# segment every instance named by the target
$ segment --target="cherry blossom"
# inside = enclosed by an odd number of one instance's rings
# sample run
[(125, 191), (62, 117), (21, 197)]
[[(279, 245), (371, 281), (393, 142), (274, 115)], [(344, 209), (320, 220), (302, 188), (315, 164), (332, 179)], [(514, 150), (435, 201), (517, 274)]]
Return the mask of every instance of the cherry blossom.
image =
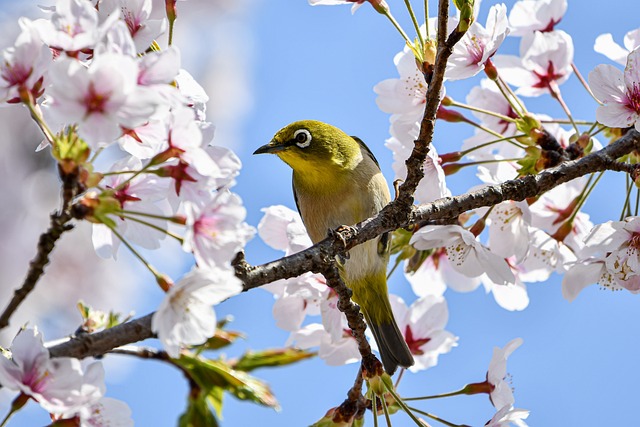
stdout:
[(78, 124), (78, 134), (93, 148), (109, 145), (123, 133), (123, 128), (132, 129), (145, 123), (157, 108), (158, 97), (151, 91), (145, 90), (137, 85), (138, 67), (134, 58), (113, 53), (105, 53), (95, 58), (88, 67), (73, 59), (61, 58), (52, 65), (50, 73), (52, 84), (48, 92), (51, 101), (48, 109), (55, 122), (67, 124), (74, 123)]
[(318, 5), (333, 5), (352, 4), (351, 12), (354, 13), (359, 8), (366, 2), (369, 2), (378, 12), (383, 13), (384, 10), (388, 10), (388, 6), (385, 0), (309, 0), (309, 4), (313, 6)]
[(602, 64), (589, 73), (589, 84), (594, 94), (604, 105), (597, 106), (596, 119), (605, 126), (623, 128), (635, 125), (636, 130), (640, 129), (640, 49), (636, 49), (628, 55), (627, 62), (624, 72), (610, 65)]
[(409, 308), (399, 296), (390, 295), (391, 306), (399, 328), (402, 333), (413, 356), (415, 364), (408, 369), (412, 372), (418, 372), (437, 365), (439, 356), (448, 352), (457, 345), (458, 338), (444, 329), (448, 320), (448, 309), (445, 299), (440, 296), (428, 295), (416, 300)]
[(529, 238), (529, 226), (531, 223), (531, 214), (528, 206), (526, 202), (522, 202), (506, 201), (493, 207), (489, 216), (490, 221), (489, 234), (490, 247), (493, 252), (506, 258), (514, 255), (516, 262), (524, 259), (528, 252), (530, 243)]
[(457, 225), (439, 226), (428, 225), (417, 231), (411, 239), (410, 243), (416, 248), (422, 250), (445, 247), (453, 268), (463, 275), (470, 277), (477, 277), (486, 273), (492, 281), (501, 285), (513, 284), (515, 279), (507, 263), (500, 257), (481, 244), (471, 232)]
[(626, 33), (623, 40), (623, 47), (613, 41), (613, 37), (610, 33), (602, 34), (596, 38), (594, 46), (595, 51), (604, 55), (613, 61), (622, 65), (626, 65), (628, 55), (638, 47), (640, 46), (640, 28), (633, 30)]
[(447, 64), (446, 76), (451, 80), (455, 80), (462, 79), (474, 76), (483, 69), (485, 64), (495, 53), (509, 33), (509, 29), (506, 14), (506, 7), (503, 3), (497, 5), (493, 5), (489, 11), (486, 28), (474, 21), (465, 35), (460, 42), (455, 45), (454, 50)]
[(520, 57), (505, 55), (497, 55), (493, 61), (505, 81), (517, 87), (516, 93), (525, 96), (538, 96), (550, 92), (550, 88), (561, 84), (567, 80), (572, 72), (571, 64), (573, 60), (574, 50), (572, 39), (568, 34), (559, 30), (544, 33), (537, 31), (532, 37), (522, 40), (520, 48)]
[(528, 307), (530, 301), (528, 296), (527, 289), (520, 276), (520, 266), (515, 264), (515, 260), (513, 257), (507, 261), (515, 278), (514, 283), (505, 285), (494, 282), (489, 276), (485, 274), (480, 277), (484, 288), (487, 293), (491, 292), (497, 304), (506, 310), (513, 311), (520, 311)]
[(508, 427), (512, 426), (521, 427), (527, 427), (527, 424), (523, 420), (529, 417), (529, 411), (527, 410), (515, 408), (511, 405), (505, 405), (504, 407), (500, 408), (492, 418), (492, 419), (485, 424), (486, 427)]
[(186, 203), (185, 207), (187, 219), (187, 232), (184, 238), (183, 249), (188, 252), (193, 251), (197, 262), (201, 266), (222, 266), (229, 265), (235, 254), (243, 248), (247, 241), (251, 239), (255, 233), (255, 229), (244, 222), (246, 211), (240, 198), (227, 190), (223, 190), (214, 195), (206, 205), (202, 206), (192, 203)]
[(347, 364), (358, 362), (361, 358), (356, 340), (350, 334), (348, 329), (345, 329), (340, 339), (336, 342), (332, 341), (331, 334), (327, 332), (322, 324), (313, 323), (306, 326), (292, 334), (288, 343), (290, 344), (295, 343), (295, 346), (302, 349), (309, 349), (318, 347), (318, 355), (328, 366), (341, 366)]
[(61, 415), (61, 419), (67, 419), (76, 417), (76, 420), (80, 423), (80, 427), (133, 427), (134, 423), (131, 417), (131, 409), (125, 402), (115, 399), (107, 397), (103, 397), (93, 404), (82, 407), (77, 414), (73, 412)]
[(286, 256), (293, 254), (309, 247), (313, 245), (302, 222), (300, 214), (282, 205), (276, 205), (261, 209), (265, 214), (258, 224), (258, 232), (261, 239), (270, 246), (275, 249), (284, 251)]
[[(74, 55), (83, 50), (92, 49), (100, 39), (103, 30), (98, 24), (98, 12), (89, 0), (57, 0), (54, 11), (50, 20), (42, 19), (35, 21), (43, 41), (52, 49), (64, 51)], [(104, 27), (110, 26), (113, 21), (109, 21)]]
[(324, 279), (321, 275), (310, 273), (306, 273), (295, 278), (279, 280), (266, 286), (265, 290), (273, 293), (276, 299), (273, 306), (272, 313), (278, 327), (289, 332), (294, 332), (300, 329), (304, 320), (308, 315), (312, 316), (321, 314), (321, 305), (323, 300), (327, 299), (329, 290)]
[(152, 0), (100, 0), (99, 16), (104, 20), (108, 15), (121, 13), (125, 23), (133, 39), (135, 46), (137, 52), (144, 52), (152, 43), (152, 42), (166, 30), (167, 24), (166, 19), (161, 19), (155, 20), (149, 19), (152, 11)]
[(574, 262), (568, 266), (568, 270), (563, 277), (562, 284), (562, 296), (570, 302), (574, 300), (583, 289), (592, 284), (597, 284), (603, 288), (615, 291), (625, 289), (615, 281), (614, 273), (608, 270), (604, 257), (591, 257)]
[(216, 323), (216, 314), (211, 307), (242, 291), (242, 283), (234, 274), (231, 269), (212, 268), (194, 268), (177, 283), (170, 288), (152, 319), (152, 329), (158, 336), (168, 354), (174, 358), (179, 357), (180, 347), (202, 344), (215, 333)]
[[(640, 247), (638, 236), (640, 232), (640, 217), (628, 217), (624, 221), (608, 222), (596, 225), (585, 239), (585, 246), (581, 254), (589, 267), (583, 266), (579, 268), (579, 263), (573, 265), (567, 274), (582, 284), (574, 288), (579, 292), (587, 280), (615, 289), (624, 288), (633, 293), (640, 293)], [(566, 294), (578, 294), (575, 291)], [(603, 264), (606, 270), (602, 270)], [(615, 287), (611, 281), (615, 281)]]
[(0, 65), (0, 100), (14, 102), (21, 99), (20, 91), (28, 91), (35, 100), (41, 95), (44, 89), (44, 79), (49, 65), (52, 61), (52, 56), (48, 48), (43, 43), (33, 23), (24, 17), (19, 20), (21, 32), (17, 38), (14, 46), (3, 50)]
[[(132, 178), (132, 174), (122, 173), (106, 176), (103, 180), (102, 184), (113, 192), (112, 197), (118, 202), (120, 209), (146, 214), (158, 217), (167, 216), (171, 214), (169, 206), (165, 202), (167, 191), (167, 182), (151, 174), (141, 174)], [(148, 249), (156, 249), (160, 247), (160, 242), (166, 235), (143, 224), (124, 218), (117, 212), (112, 212), (110, 218), (114, 220), (118, 233), (130, 240), (134, 243)], [(94, 223), (92, 240), (98, 255), (104, 258), (115, 257), (119, 247), (120, 241), (106, 224)], [(111, 170), (120, 172), (141, 170), (142, 164), (137, 158), (129, 157), (117, 162), (112, 166)], [(145, 221), (160, 229), (167, 230), (167, 221), (159, 218), (145, 217)]]
[(404, 50), (395, 55), (394, 62), (399, 74), (399, 78), (387, 79), (375, 85), (374, 91), (377, 95), (376, 102), (379, 108), (383, 111), (394, 115), (393, 120), (401, 119), (406, 122), (411, 123), (416, 122), (422, 115), (426, 98), (427, 85), (424, 79), (424, 75), (417, 68), (414, 55), (406, 46)]
[(447, 256), (447, 252), (445, 248), (439, 248), (434, 250), (431, 254), (414, 273), (405, 273), (405, 276), (409, 282), (413, 291), (417, 296), (422, 297), (427, 295), (442, 296), (447, 287), (452, 289), (457, 292), (470, 292), (476, 289), (481, 283), (480, 277), (468, 277), (458, 272), (452, 265)]
[(516, 338), (507, 343), (504, 348), (494, 347), (493, 355), (488, 368), (487, 377), (487, 382), (491, 385), (492, 389), (490, 393), (490, 399), (492, 403), (497, 409), (501, 409), (506, 406), (511, 406), (514, 402), (513, 392), (509, 383), (505, 381), (506, 373), (506, 364), (509, 357), (524, 341), (520, 338)]
[(512, 29), (511, 34), (519, 36), (526, 36), (536, 31), (543, 32), (548, 32), (553, 31), (564, 15), (567, 8), (567, 0), (520, 0), (514, 4), (509, 15), (509, 23)]
[(46, 410), (53, 413), (75, 412), (84, 406), (94, 403), (100, 399), (105, 391), (104, 378), (104, 370), (101, 363), (97, 362), (91, 364), (84, 369), (78, 359), (70, 358), (50, 358), (48, 349), (44, 347), (42, 335), (36, 328), (21, 331), (14, 339), (11, 346), (11, 358), (0, 356), (0, 383), (3, 387), (23, 393), (33, 398)]

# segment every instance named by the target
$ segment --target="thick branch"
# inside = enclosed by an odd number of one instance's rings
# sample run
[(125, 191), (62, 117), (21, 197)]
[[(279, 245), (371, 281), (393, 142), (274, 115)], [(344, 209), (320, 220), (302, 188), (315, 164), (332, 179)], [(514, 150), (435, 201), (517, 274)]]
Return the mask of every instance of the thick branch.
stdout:
[(77, 358), (94, 357), (102, 355), (118, 347), (146, 339), (151, 338), (155, 336), (151, 329), (151, 325), (152, 313), (145, 316), (122, 324), (109, 329), (91, 334), (84, 334), (52, 347), (49, 350), (52, 357), (73, 357)]
[(423, 165), (427, 156), (433, 137), (437, 113), (440, 103), (440, 98), (447, 62), (453, 51), (455, 44), (464, 36), (465, 32), (459, 31), (456, 27), (447, 39), (449, 4), (449, 0), (440, 0), (439, 4), (438, 17), (437, 52), (433, 68), (425, 67), (424, 75), (428, 86), (425, 108), (418, 137), (414, 142), (414, 146), (411, 154), (405, 163), (407, 168), (407, 177), (400, 187), (398, 196), (392, 205), (396, 204), (404, 207), (407, 214), (413, 203), (413, 195), (419, 183), (424, 177)]
[(407, 218), (400, 208), (392, 203), (377, 215), (362, 222), (353, 227), (344, 228), (310, 248), (295, 254), (258, 266), (252, 266), (243, 261), (236, 265), (236, 274), (243, 280), (245, 291), (279, 279), (294, 277), (309, 271), (320, 271), (322, 258), (344, 253), (353, 247), (386, 232), (429, 221), (453, 218), (466, 211), (496, 204), (509, 200), (521, 200), (538, 196), (563, 183), (592, 173), (610, 169), (619, 170), (616, 160), (636, 149), (640, 150), (640, 133), (632, 129), (617, 141), (602, 149), (578, 160), (566, 162), (554, 168), (543, 171), (536, 175), (527, 176), (495, 185), (487, 186), (475, 191), (458, 196), (440, 199), (433, 202), (414, 207)]
[(338, 309), (344, 313), (347, 319), (348, 326), (352, 331), (353, 336), (358, 345), (358, 349), (362, 357), (362, 370), (368, 378), (375, 375), (380, 375), (383, 371), (381, 363), (373, 354), (365, 335), (366, 325), (359, 306), (351, 301), (352, 292), (345, 284), (340, 276), (338, 268), (334, 262), (330, 262), (322, 273), (327, 281), (327, 285), (333, 289), (338, 295)]

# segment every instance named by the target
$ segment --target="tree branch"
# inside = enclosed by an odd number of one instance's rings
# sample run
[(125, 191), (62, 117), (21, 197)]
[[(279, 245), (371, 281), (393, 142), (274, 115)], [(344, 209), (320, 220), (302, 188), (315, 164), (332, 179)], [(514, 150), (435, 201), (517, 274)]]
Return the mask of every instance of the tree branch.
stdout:
[(122, 346), (154, 337), (155, 335), (151, 330), (151, 323), (153, 313), (142, 317), (93, 334), (85, 334), (72, 338), (68, 341), (49, 348), (50, 355), (53, 357), (73, 357), (81, 359), (87, 357), (93, 357), (100, 356), (118, 347)]

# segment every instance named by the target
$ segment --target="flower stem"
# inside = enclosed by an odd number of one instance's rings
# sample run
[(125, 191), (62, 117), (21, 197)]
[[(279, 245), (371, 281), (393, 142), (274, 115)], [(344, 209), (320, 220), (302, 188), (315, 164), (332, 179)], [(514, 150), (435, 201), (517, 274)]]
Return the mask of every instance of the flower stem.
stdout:
[(468, 391), (466, 387), (463, 388), (459, 390), (447, 393), (417, 397), (409, 398), (403, 398), (404, 401), (411, 401), (424, 400), (440, 398), (455, 396), (459, 395), (468, 394)]
[(30, 396), (21, 392), (13, 401), (9, 412), (5, 417), (0, 424), (0, 427), (4, 427), (12, 415), (22, 408), (29, 400)]
[(397, 394), (396, 390), (392, 387), (386, 386), (388, 387), (386, 387), (389, 392), (394, 398), (398, 404), (416, 424), (416, 425), (421, 426), (422, 424), (420, 420), (418, 418), (411, 410), (408, 405), (405, 404), (401, 397)]
[(572, 62), (571, 65), (572, 68), (577, 77), (583, 86), (589, 94), (599, 105), (603, 105), (603, 103), (599, 100), (596, 97), (590, 88), (590, 87), (584, 78), (581, 74), (574, 62)]
[(372, 404), (372, 408), (373, 420), (374, 427), (378, 427), (378, 422), (377, 403), (377, 399), (375, 394), (371, 400)]
[(122, 217), (154, 229), (171, 237), (178, 241), (181, 245), (183, 243), (183, 239), (179, 236), (173, 233), (147, 221), (142, 220), (126, 214), (122, 214)]
[(496, 117), (501, 119), (501, 120), (513, 123), (516, 123), (516, 119), (507, 116), (493, 111), (484, 109), (452, 100), (450, 100), (450, 105), (453, 106), (466, 109)]
[(555, 81), (551, 81), (548, 86), (552, 97), (557, 100), (567, 115), (567, 116), (571, 123), (574, 128), (577, 136), (580, 132), (567, 105), (564, 101), (563, 97), (561, 95), (560, 89)]
[(431, 413), (426, 412), (419, 409), (418, 408), (410, 407), (411, 410), (415, 411), (415, 412), (430, 418), (443, 424), (450, 427), (463, 427), (460, 425), (451, 423)]
[(140, 260), (143, 264), (154, 276), (158, 280), (162, 279), (162, 275), (147, 261), (144, 258), (116, 229), (116, 227), (110, 226), (106, 223), (105, 223), (119, 240), (132, 252), (134, 256)]
[(526, 148), (516, 142), (511, 140), (518, 138), (528, 136), (524, 134), (520, 134), (512, 136), (508, 137), (505, 137), (490, 141), (476, 146), (460, 152), (461, 156), (464, 156), (472, 152), (477, 150), (491, 145), (497, 143), (501, 142), (506, 141), (519, 148), (524, 149)]
[(527, 114), (527, 110), (524, 105), (513, 91), (509, 85), (502, 79), (499, 75), (497, 80), (494, 80), (500, 91), (516, 114), (521, 117)]
[[(391, 427), (392, 425), (390, 418), (390, 416), (386, 402), (384, 398), (384, 396), (380, 396), (380, 398), (382, 406), (386, 421), (388, 427)], [(376, 395), (374, 394), (373, 398), (376, 399)]]
[(391, 22), (397, 30), (401, 35), (405, 41), (409, 46), (412, 46), (412, 43), (406, 33), (390, 12), (389, 10), (385, 10), (384, 14)]
[(431, 37), (430, 38), (429, 18), (429, 0), (424, 0), (424, 18), (426, 33), (426, 38), (428, 41)]
[(417, 34), (421, 49), (424, 50), (424, 40), (420, 30), (420, 26), (418, 22), (415, 14), (411, 5), (410, 0), (405, 0), (405, 4), (411, 18)]

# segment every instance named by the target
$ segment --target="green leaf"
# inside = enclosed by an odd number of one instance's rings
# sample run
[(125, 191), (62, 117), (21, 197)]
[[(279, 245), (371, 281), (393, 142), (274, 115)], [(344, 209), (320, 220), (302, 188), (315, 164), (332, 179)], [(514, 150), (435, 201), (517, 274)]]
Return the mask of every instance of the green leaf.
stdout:
[(198, 392), (194, 393), (194, 389), (189, 397), (187, 410), (180, 416), (178, 427), (202, 427), (200, 426), (216, 427), (219, 425), (217, 420), (211, 411), (211, 409), (207, 403), (207, 395), (202, 392)]
[(213, 408), (216, 412), (218, 418), (222, 419), (222, 410), (224, 393), (224, 389), (219, 387), (213, 387), (207, 396), (207, 399), (209, 403)]
[(186, 370), (194, 381), (208, 394), (212, 392), (214, 387), (218, 387), (230, 393), (240, 400), (247, 400), (279, 410), (279, 404), (269, 388), (265, 383), (250, 375), (242, 371), (235, 370), (225, 362), (217, 360), (209, 360), (196, 356), (182, 355), (179, 359), (175, 359), (174, 362)]
[(217, 329), (214, 336), (210, 338), (203, 344), (197, 347), (202, 350), (216, 350), (227, 346), (231, 344), (239, 338), (245, 338), (245, 335), (239, 332), (233, 331), (226, 331), (222, 329)]
[(313, 357), (316, 353), (294, 348), (286, 348), (284, 349), (271, 349), (259, 351), (248, 351), (238, 360), (232, 364), (234, 369), (247, 372), (258, 368), (265, 367), (281, 366), (290, 364)]

